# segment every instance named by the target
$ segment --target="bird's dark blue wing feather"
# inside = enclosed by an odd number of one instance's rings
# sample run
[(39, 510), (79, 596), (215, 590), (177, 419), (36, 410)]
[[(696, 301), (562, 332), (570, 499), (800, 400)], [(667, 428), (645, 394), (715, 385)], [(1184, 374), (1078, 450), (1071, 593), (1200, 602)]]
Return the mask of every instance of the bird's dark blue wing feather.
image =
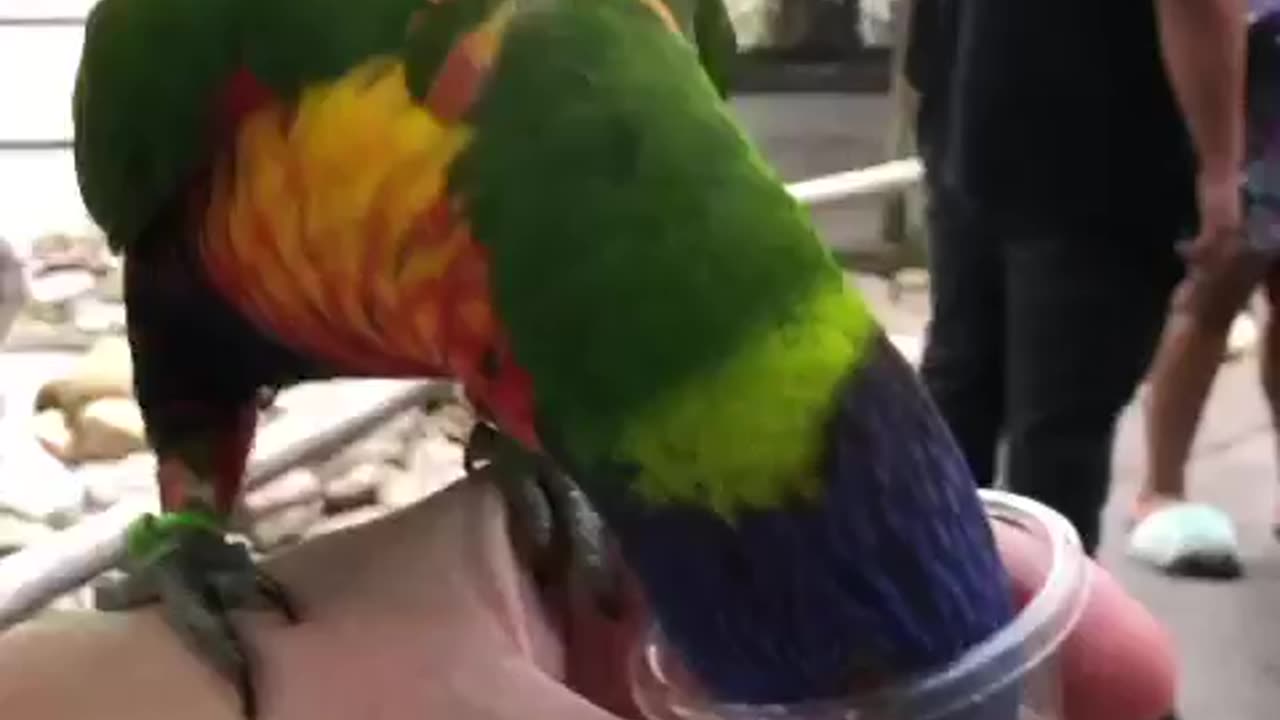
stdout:
[(626, 482), (590, 482), (593, 498), (619, 538), (626, 559), (641, 578), (666, 636), (715, 695), (727, 701), (754, 703), (800, 701), (848, 693), (860, 680), (893, 678), (945, 664), (1010, 621), (1011, 594), (970, 475), (956, 447), (907, 364), (887, 340), (880, 338), (869, 359), (850, 376), (830, 425), (825, 461), (826, 493), (819, 503), (798, 502), (776, 510), (743, 515), (732, 525), (703, 508), (647, 505), (625, 492)]

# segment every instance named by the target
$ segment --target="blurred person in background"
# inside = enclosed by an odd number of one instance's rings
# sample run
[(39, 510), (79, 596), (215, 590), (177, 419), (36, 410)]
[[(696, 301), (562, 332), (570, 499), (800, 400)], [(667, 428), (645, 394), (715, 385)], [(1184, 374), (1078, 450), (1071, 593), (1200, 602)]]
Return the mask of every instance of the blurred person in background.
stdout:
[(997, 474), (997, 447), (1005, 439), (1007, 486), (1058, 509), (1076, 525), (1088, 550), (1095, 551), (1100, 538), (1100, 511), (1108, 495), (1116, 418), (1145, 374), (1162, 329), (1171, 294), (1184, 269), (1176, 247), (1190, 236), (1193, 259), (1229, 244), (1240, 228), (1239, 175), (1243, 154), (1244, 0), (1192, 0), (1033, 2), (1022, 0), (916, 0), (907, 74), (920, 96), (917, 135), (930, 196), (932, 317), (921, 367), (926, 383), (982, 486), (992, 484)]
[[(1146, 406), (1148, 474), (1132, 511), (1134, 526), (1129, 539), (1129, 555), (1170, 573), (1229, 578), (1240, 573), (1236, 533), (1230, 517), (1213, 507), (1187, 501), (1185, 468), (1204, 407), (1225, 351), (1232, 322), (1261, 285), (1271, 306), (1261, 342), (1261, 382), (1274, 424), (1280, 421), (1280, 325), (1274, 311), (1280, 298), (1280, 264), (1275, 263), (1280, 247), (1280, 0), (1252, 0), (1248, 46), (1248, 104), (1243, 224), (1239, 197), (1227, 181), (1204, 190), (1218, 194), (1205, 200), (1215, 206), (1203, 210), (1212, 222), (1202, 224), (1201, 233), (1187, 248), (1188, 275), (1176, 292), (1160, 348), (1152, 368)], [(1280, 524), (1280, 504), (1275, 521)]]

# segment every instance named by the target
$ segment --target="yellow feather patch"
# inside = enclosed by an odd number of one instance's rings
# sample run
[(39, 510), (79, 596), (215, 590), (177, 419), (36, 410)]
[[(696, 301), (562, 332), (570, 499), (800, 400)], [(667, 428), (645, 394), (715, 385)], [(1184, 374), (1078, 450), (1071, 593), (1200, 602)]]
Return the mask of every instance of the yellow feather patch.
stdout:
[(823, 448), (826, 424), (835, 408), (839, 386), (852, 374), (877, 325), (857, 295), (843, 284), (824, 282), (797, 308), (790, 321), (756, 337), (720, 367), (664, 394), (624, 428), (618, 454), (641, 465), (636, 487), (641, 496), (654, 504), (675, 503), (705, 506), (728, 518), (745, 509), (775, 507), (790, 499), (816, 496), (822, 489), (818, 466)]
[(380, 58), (365, 63), (332, 83), (306, 89), (293, 109), (275, 103), (255, 111), (242, 121), (234, 150), (215, 168), (203, 251), (229, 280), (246, 312), (286, 338), (306, 336), (315, 345), (339, 348), (349, 357), (372, 347), (407, 364), (442, 358), (437, 330), (440, 299), (422, 288), (445, 277), (455, 259), (474, 249), (470, 237), (452, 227), (432, 227), (421, 219), (445, 199), (448, 168), (469, 143), (473, 131), (463, 124), (439, 122), (409, 94), (403, 66), (394, 58)]

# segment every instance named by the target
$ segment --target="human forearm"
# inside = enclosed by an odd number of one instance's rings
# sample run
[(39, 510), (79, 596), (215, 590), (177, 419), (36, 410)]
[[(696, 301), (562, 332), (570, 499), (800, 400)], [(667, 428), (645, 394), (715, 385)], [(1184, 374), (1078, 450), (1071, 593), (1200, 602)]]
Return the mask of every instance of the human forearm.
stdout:
[(1225, 178), (1240, 173), (1244, 152), (1244, 126), (1247, 13), (1247, 0), (1155, 0), (1164, 59), (1171, 82), (1195, 146), (1202, 177)]

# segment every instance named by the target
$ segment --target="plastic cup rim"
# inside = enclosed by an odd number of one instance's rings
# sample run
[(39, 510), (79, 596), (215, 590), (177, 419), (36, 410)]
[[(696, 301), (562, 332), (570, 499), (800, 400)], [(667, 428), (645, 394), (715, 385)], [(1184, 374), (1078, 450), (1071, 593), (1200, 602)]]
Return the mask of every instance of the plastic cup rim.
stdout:
[[(860, 695), (801, 704), (764, 706), (710, 702), (691, 697), (672, 685), (662, 685), (662, 690), (685, 709), (728, 719), (802, 717), (808, 712), (825, 716), (837, 709), (848, 711), (884, 705), (893, 698), (907, 697), (929, 707), (927, 718), (937, 718), (968, 702), (974, 702), (1002, 688), (1039, 665), (1061, 646), (1082, 615), (1093, 577), (1077, 531), (1063, 515), (1037, 501), (1002, 490), (980, 489), (979, 494), (990, 520), (1037, 526), (1047, 540), (1050, 562), (1042, 585), (1008, 625), (942, 668)], [(651, 654), (661, 643), (661, 630), (654, 624), (644, 636), (632, 658), (632, 690), (643, 710), (648, 706), (637, 681), (646, 675), (661, 684), (660, 674), (654, 670), (661, 663)], [(989, 682), (977, 693), (961, 694), (952, 689), (977, 670), (1020, 650), (1024, 653), (1016, 668)], [(927, 702), (930, 697), (938, 697), (936, 706)]]

